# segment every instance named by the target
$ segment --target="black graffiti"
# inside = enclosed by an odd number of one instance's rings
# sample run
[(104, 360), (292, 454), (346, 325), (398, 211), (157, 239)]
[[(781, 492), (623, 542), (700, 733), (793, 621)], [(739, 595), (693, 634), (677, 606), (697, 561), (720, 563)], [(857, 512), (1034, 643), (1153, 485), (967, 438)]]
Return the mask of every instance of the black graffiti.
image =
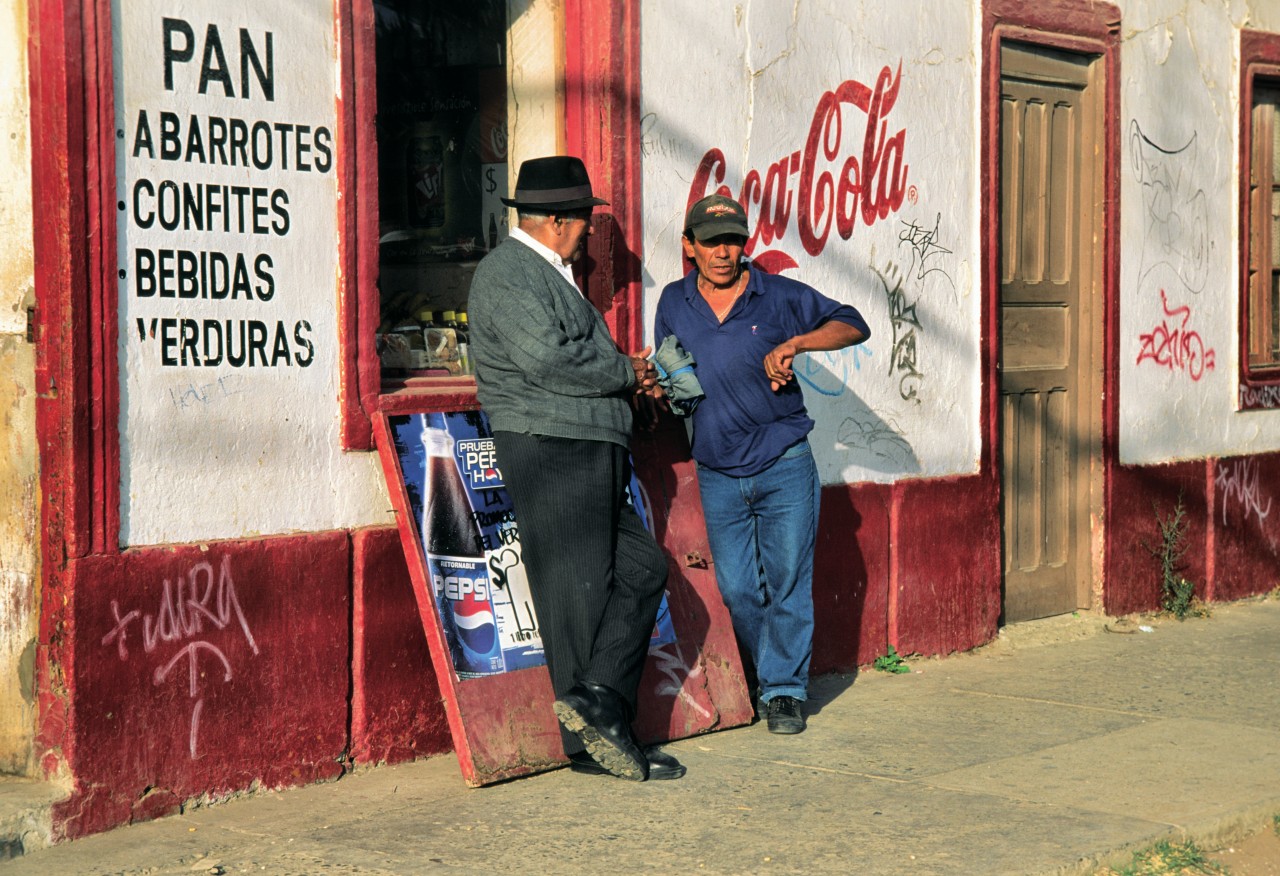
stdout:
[(938, 212), (933, 229), (926, 229), (913, 222), (902, 221), (903, 229), (899, 234), (899, 243), (910, 245), (912, 262), (908, 276), (921, 281), (930, 274), (939, 273), (954, 289), (954, 282), (941, 264), (929, 265), (929, 261), (945, 255), (950, 255), (952, 251), (943, 247), (937, 243), (941, 214)]
[(1199, 294), (1207, 283), (1210, 244), (1206, 194), (1194, 175), (1199, 166), (1197, 134), (1193, 133), (1186, 143), (1176, 148), (1163, 148), (1146, 136), (1135, 118), (1130, 125), (1129, 134), (1132, 168), (1142, 194), (1142, 209), (1145, 233), (1139, 267), (1139, 285), (1142, 291), (1152, 295), (1161, 284), (1168, 288), (1169, 281), (1162, 268), (1180, 280), (1188, 292)]
[(882, 282), (887, 300), (893, 334), (893, 340), (889, 361), (888, 374), (899, 378), (898, 388), (902, 399), (919, 403), (918, 393), (923, 374), (918, 368), (917, 333), (921, 326), (916, 310), (916, 302), (908, 302), (902, 287), (901, 276), (894, 264), (890, 263), (884, 273), (876, 272)]
[(877, 458), (892, 464), (895, 468), (910, 469), (915, 462), (914, 450), (906, 439), (871, 411), (867, 410), (865, 415), (845, 418), (837, 433), (837, 441), (850, 448), (867, 451)]

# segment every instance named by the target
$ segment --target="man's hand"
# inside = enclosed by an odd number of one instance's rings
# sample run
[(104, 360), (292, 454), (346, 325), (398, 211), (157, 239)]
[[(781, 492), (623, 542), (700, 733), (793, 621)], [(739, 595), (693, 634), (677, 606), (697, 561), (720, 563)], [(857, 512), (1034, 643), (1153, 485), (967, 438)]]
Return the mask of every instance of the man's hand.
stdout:
[(767, 354), (763, 361), (766, 374), (770, 381), (771, 389), (776, 392), (793, 379), (794, 375), (792, 365), (795, 357), (799, 351), (793, 339), (777, 346)]
[(663, 398), (663, 393), (657, 382), (657, 372), (654, 363), (647, 358), (653, 350), (650, 346), (637, 353), (633, 353), (629, 356), (635, 375), (636, 380), (634, 389), (635, 393), (649, 395), (654, 398)]
[(793, 379), (793, 359), (801, 352), (838, 350), (864, 341), (867, 337), (860, 328), (837, 320), (830, 320), (811, 332), (796, 336), (774, 348), (764, 359), (764, 369), (775, 393)]
[(641, 427), (651, 431), (656, 425), (660, 411), (668, 407), (664, 391), (657, 381), (657, 372), (654, 363), (647, 358), (653, 349), (647, 346), (645, 349), (629, 356), (636, 378), (635, 389), (631, 398), (632, 406)]
[(645, 431), (653, 431), (657, 426), (661, 412), (668, 408), (667, 400), (658, 387), (659, 395), (655, 396), (647, 393), (635, 393), (630, 398), (636, 424)]

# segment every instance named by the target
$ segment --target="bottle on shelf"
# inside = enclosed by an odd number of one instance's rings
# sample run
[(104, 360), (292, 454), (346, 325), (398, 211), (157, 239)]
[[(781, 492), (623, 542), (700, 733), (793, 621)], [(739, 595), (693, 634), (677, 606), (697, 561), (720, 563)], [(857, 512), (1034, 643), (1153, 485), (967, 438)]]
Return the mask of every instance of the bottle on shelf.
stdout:
[(467, 313), (463, 311), (457, 311), (456, 315), (457, 323), (456, 331), (457, 341), (461, 364), (463, 374), (474, 374), (474, 365), (471, 359), (469, 348), (469, 329)]
[(450, 309), (438, 313), (439, 319), (433, 327), (425, 332), (429, 363), (429, 367), (446, 369), (450, 374), (461, 374), (461, 368), (456, 331), (456, 313)]
[(387, 346), (392, 355), (390, 360), (384, 358), (384, 364), (404, 369), (415, 370), (426, 367), (427, 356), (425, 339), (420, 323), (413, 319), (403, 319), (398, 321), (387, 336)]
[(424, 331), (435, 326), (435, 312), (428, 309), (421, 309), (416, 315), (418, 321), (421, 327)]

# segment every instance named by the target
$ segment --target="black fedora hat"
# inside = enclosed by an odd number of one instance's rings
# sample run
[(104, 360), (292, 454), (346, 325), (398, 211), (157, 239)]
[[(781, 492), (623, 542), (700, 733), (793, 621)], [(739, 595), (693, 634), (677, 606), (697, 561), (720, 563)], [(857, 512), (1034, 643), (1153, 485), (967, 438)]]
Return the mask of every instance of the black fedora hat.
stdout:
[(518, 209), (525, 208), (540, 212), (553, 212), (557, 210), (574, 210), (597, 205), (608, 205), (607, 201), (593, 196), (590, 179), (581, 159), (573, 156), (550, 156), (526, 160), (520, 165), (513, 197), (500, 199), (504, 205)]

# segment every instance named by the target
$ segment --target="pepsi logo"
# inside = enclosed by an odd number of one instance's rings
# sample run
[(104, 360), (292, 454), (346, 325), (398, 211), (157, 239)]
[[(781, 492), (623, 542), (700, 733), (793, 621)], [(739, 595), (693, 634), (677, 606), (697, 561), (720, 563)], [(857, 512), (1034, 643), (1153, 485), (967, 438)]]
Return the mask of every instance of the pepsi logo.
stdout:
[(459, 638), (466, 649), (472, 652), (483, 655), (492, 652), (497, 641), (497, 633), (495, 616), (487, 604), (468, 599), (455, 602), (453, 608), (455, 625)]

